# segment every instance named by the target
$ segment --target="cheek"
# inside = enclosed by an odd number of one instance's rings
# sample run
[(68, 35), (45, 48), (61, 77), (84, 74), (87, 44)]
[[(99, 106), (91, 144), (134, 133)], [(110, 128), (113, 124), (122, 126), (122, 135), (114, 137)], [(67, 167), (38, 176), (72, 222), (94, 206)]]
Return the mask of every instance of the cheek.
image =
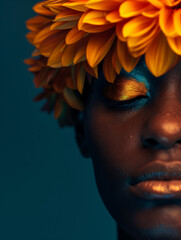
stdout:
[[(111, 111), (96, 103), (96, 106), (91, 108), (87, 115), (87, 119), (85, 127), (86, 136), (90, 152), (94, 167), (96, 181), (101, 197), (107, 208), (115, 220), (120, 223), (123, 221), (126, 225), (125, 215), (131, 215), (135, 210), (130, 208), (135, 204), (129, 194), (128, 187), (130, 183), (130, 178), (134, 173), (135, 170), (143, 163), (139, 160), (142, 159), (140, 150), (139, 131), (140, 127), (137, 123), (141, 123), (134, 113), (124, 114), (124, 115), (117, 111)], [(128, 222), (130, 218), (126, 218)]]
[(115, 111), (111, 111), (100, 105), (96, 104), (96, 106), (88, 113), (87, 120), (88, 118), (86, 129), (87, 141), (88, 139), (91, 154), (95, 165), (99, 165), (104, 169), (115, 171), (120, 171), (126, 175), (132, 174), (132, 172), (137, 164), (138, 168), (141, 162), (135, 160), (135, 153), (138, 157), (140, 146), (140, 130), (141, 126), (139, 125), (140, 121), (134, 113), (121, 114), (121, 112)]
[(141, 144), (140, 137), (142, 127), (144, 124), (144, 111), (126, 112), (112, 111), (108, 109), (100, 104), (96, 103), (97, 104), (92, 104), (90, 109), (87, 113), (84, 123), (85, 132), (90, 154), (93, 162), (97, 186), (101, 197), (107, 209), (120, 228), (132, 236), (140, 236), (141, 240), (146, 239), (147, 232), (144, 232), (144, 227), (137, 224), (138, 220), (144, 222), (145, 216), (147, 220), (150, 217), (143, 212), (149, 205), (143, 201), (141, 201), (130, 193), (130, 182), (135, 173), (141, 166), (145, 165), (146, 153), (143, 149)]

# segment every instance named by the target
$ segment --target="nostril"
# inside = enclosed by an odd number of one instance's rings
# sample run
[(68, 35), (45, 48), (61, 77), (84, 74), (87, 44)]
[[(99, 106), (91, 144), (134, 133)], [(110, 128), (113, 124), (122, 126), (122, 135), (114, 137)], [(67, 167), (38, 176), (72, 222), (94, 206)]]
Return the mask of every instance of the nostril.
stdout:
[(154, 147), (158, 145), (158, 143), (155, 139), (151, 138), (148, 138), (144, 140), (145, 147), (146, 146)]
[[(164, 141), (167, 139), (163, 140), (165, 139), (159, 139), (157, 142), (157, 139), (151, 138), (147, 138), (143, 139), (143, 145), (146, 147), (150, 147), (154, 149), (163, 148), (169, 148), (173, 146), (174, 144), (174, 143), (168, 141)], [(175, 141), (175, 144), (180, 144), (179, 145), (181, 144), (181, 139), (177, 139), (179, 140)]]
[(176, 143), (181, 144), (181, 140), (180, 138), (177, 142), (176, 140)]

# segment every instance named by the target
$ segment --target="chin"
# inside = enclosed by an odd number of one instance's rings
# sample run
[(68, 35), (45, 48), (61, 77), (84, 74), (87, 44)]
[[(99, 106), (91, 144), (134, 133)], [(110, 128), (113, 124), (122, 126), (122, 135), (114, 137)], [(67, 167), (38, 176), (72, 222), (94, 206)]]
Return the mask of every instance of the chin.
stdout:
[(181, 206), (176, 204), (171, 204), (169, 201), (168, 204), (157, 205), (153, 205), (153, 207), (150, 203), (150, 208), (137, 212), (133, 218), (132, 230), (133, 231), (129, 230), (127, 231), (133, 234), (133, 239), (138, 240), (181, 240)]

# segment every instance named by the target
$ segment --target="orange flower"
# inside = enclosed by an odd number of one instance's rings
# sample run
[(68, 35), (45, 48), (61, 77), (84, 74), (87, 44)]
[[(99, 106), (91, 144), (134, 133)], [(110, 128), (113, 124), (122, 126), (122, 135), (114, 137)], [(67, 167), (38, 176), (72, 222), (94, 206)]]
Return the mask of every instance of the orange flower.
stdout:
[(38, 15), (27, 21), (27, 27), (31, 32), (26, 35), (28, 39), (36, 48), (32, 56), (40, 55), (39, 59), (31, 60), (27, 62), (31, 66), (29, 70), (35, 73), (35, 87), (42, 87), (50, 92), (61, 95), (62, 98), (57, 97), (58, 101), (56, 105), (55, 117), (58, 117), (61, 112), (62, 106), (60, 99), (64, 99), (70, 106), (75, 107), (79, 110), (83, 108), (79, 98), (76, 102), (76, 96), (73, 94), (76, 89), (82, 94), (87, 72), (94, 77), (98, 78), (98, 67), (101, 62), (103, 63), (102, 68), (105, 78), (110, 82), (114, 82), (117, 74), (119, 74), (123, 67), (128, 73), (133, 70), (142, 55), (145, 55), (145, 60), (148, 68), (154, 76), (159, 76), (165, 73), (171, 68), (180, 60), (181, 52), (181, 0), (46, 0), (35, 5), (34, 10)]
[[(147, 65), (152, 74), (158, 77), (159, 76), (165, 73), (172, 67), (173, 67), (180, 58), (181, 52), (181, 1), (179, 0), (176, 1), (172, 0), (150, 0), (146, 1), (140, 0), (132, 0), (123, 2), (119, 8), (120, 16), (129, 19), (124, 25), (122, 31), (123, 36), (126, 40), (129, 50), (132, 55), (136, 57), (145, 54), (146, 62)], [(165, 59), (164, 56), (168, 56)]]

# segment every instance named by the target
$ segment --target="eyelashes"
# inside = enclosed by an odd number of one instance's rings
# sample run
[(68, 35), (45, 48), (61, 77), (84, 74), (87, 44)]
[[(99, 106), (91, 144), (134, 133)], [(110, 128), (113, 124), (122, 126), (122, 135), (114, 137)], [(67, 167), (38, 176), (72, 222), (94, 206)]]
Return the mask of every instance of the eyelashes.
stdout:
[(103, 94), (107, 99), (118, 102), (126, 102), (130, 100), (136, 99), (142, 97), (146, 97), (147, 95), (148, 90), (143, 82), (140, 82), (135, 79), (132, 78), (126, 79), (123, 78), (114, 82), (115, 83), (106, 86), (103, 91)]

